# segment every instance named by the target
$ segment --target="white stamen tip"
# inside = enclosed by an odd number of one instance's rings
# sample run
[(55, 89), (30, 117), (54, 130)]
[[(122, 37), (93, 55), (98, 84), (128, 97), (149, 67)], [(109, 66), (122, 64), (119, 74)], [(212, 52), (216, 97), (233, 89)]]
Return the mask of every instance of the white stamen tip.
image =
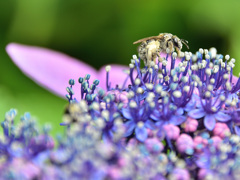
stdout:
[(111, 66), (109, 65), (108, 64), (105, 68), (105, 69), (108, 73), (111, 69)]
[(138, 86), (141, 82), (142, 81), (138, 78), (136, 78), (135, 81), (135, 85), (137, 85)]
[(201, 48), (200, 47), (199, 51), (202, 55), (203, 53), (205, 51)]
[(130, 107), (132, 108), (136, 108), (137, 107), (137, 103), (136, 102), (132, 100), (129, 104)]
[(206, 59), (210, 59), (210, 57), (207, 53), (205, 56)]
[(227, 61), (231, 58), (230, 57), (229, 55), (226, 55), (225, 58)]
[(188, 62), (190, 59), (190, 55), (186, 55), (185, 58)]
[(131, 69), (134, 68), (134, 64), (130, 63), (129, 66)]
[(174, 59), (175, 58), (177, 57), (177, 53), (175, 52), (174, 51), (172, 55)]
[(134, 60), (137, 59), (137, 55), (134, 55), (132, 56)]
[(214, 47), (210, 48), (209, 50), (211, 54), (211, 57), (214, 58), (216, 58), (217, 53), (217, 49)]
[(181, 91), (176, 90), (176, 91), (173, 92), (173, 96), (177, 98), (180, 98), (182, 95)]
[(137, 126), (140, 128), (142, 128), (144, 125), (145, 124), (141, 121), (137, 123)]

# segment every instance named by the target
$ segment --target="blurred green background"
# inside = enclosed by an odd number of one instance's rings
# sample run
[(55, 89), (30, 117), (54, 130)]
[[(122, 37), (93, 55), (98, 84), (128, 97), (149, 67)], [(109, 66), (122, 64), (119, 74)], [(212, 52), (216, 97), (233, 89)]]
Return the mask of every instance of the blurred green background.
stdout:
[[(1, 97), (0, 102), (0, 116), (3, 120), (5, 112), (14, 107), (18, 109), (19, 116), (27, 110), (42, 123), (49, 122), (53, 125), (53, 133), (63, 130), (59, 125), (62, 118), (62, 113), (67, 101), (52, 94), (37, 85), (30, 79), (24, 75), (12, 62), (5, 52), (5, 46), (11, 42), (16, 42), (24, 44), (41, 46), (60, 51), (82, 60), (93, 66), (97, 69), (106, 64), (123, 64), (127, 65), (133, 54), (137, 54), (136, 47), (131, 43), (139, 39), (150, 36), (157, 35), (162, 32), (169, 32), (189, 41), (189, 51), (196, 52), (200, 47), (205, 48), (216, 47), (219, 53), (228, 54), (236, 59), (236, 67), (234, 73), (238, 74), (239, 69), (240, 50), (240, 24), (238, 24), (240, 17), (240, 1), (235, 0), (221, 1), (217, 0), (187, 1), (135, 0), (130, 1), (124, 0), (67, 0), (0, 0), (0, 93)], [(183, 50), (187, 50), (184, 46)]]

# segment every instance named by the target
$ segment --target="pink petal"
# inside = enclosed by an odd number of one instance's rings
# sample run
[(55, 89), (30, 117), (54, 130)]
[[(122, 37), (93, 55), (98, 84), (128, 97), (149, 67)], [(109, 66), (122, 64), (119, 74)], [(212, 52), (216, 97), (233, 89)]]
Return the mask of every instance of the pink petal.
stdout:
[(189, 117), (187, 117), (187, 119), (184, 124), (184, 130), (187, 132), (193, 132), (197, 130), (198, 125), (198, 121), (196, 119)]
[(164, 125), (163, 128), (165, 132), (169, 139), (174, 140), (175, 140), (179, 137), (180, 131), (179, 127), (172, 124), (167, 124), (169, 125)]
[(214, 136), (219, 136), (221, 138), (225, 138), (226, 137), (226, 133), (230, 133), (230, 129), (228, 127), (225, 123), (218, 123), (220, 122), (216, 123), (215, 128), (214, 126), (213, 132)]
[(212, 136), (212, 138), (211, 138), (213, 141), (213, 146), (217, 148), (222, 141), (222, 139), (218, 136)]
[(80, 76), (83, 77), (87, 74), (90, 74), (91, 76), (90, 82), (92, 83), (93, 80), (99, 78), (95, 69), (85, 63), (81, 62), (78, 60), (59, 52), (39, 47), (30, 46), (22, 45), (15, 43), (10, 43), (6, 48), (7, 52), (13, 61), (22, 71), (25, 74), (34, 80), (35, 82), (51, 91), (59, 96), (63, 97), (67, 94), (66, 89), (69, 79), (75, 79), (76, 83), (73, 89), (75, 93), (75, 97), (79, 99), (80, 97), (80, 84), (78, 83), (78, 79)]
[(208, 141), (200, 136), (195, 136), (193, 140), (194, 142), (194, 147), (197, 152), (202, 152), (202, 149), (199, 149), (198, 146), (200, 143), (204, 148), (208, 143)]
[(189, 149), (193, 149), (194, 145), (194, 143), (192, 137), (187, 134), (182, 134), (177, 138), (176, 145), (176, 146), (179, 152), (182, 153), (186, 152), (188, 148)]
[(233, 75), (232, 78), (232, 83), (236, 84), (239, 78)]
[(145, 142), (145, 143), (147, 150), (151, 152), (152, 153), (157, 153), (161, 152), (164, 148), (163, 144), (156, 138), (148, 138)]

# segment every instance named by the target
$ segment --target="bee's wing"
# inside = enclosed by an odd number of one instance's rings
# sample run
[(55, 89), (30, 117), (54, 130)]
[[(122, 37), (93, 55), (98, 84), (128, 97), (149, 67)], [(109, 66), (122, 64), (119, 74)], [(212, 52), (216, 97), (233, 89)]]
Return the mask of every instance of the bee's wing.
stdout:
[(144, 38), (134, 42), (133, 44), (137, 44), (147, 40), (154, 39), (159, 39), (161, 37), (157, 36), (152, 36), (150, 37)]

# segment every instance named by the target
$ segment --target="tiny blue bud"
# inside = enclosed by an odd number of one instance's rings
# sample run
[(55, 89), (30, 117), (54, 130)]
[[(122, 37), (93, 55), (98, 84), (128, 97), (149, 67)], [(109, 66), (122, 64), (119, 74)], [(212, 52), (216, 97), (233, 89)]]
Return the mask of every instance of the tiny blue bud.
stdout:
[(196, 149), (200, 149), (199, 150), (203, 148), (203, 145), (202, 144), (198, 144), (196, 147)]
[(5, 122), (1, 122), (1, 126), (4, 130), (5, 126)]
[(159, 145), (155, 144), (153, 146), (153, 151), (157, 152), (157, 151), (161, 150), (160, 149)]
[(76, 100), (72, 99), (71, 101), (70, 99), (70, 104), (72, 104), (76, 103)]
[(92, 101), (92, 96), (89, 94), (86, 95), (86, 100), (88, 101)]
[(73, 95), (74, 93), (72, 88), (68, 87), (66, 89), (69, 94)]
[(214, 65), (218, 65), (219, 64), (219, 60), (217, 58), (214, 62)]
[(68, 100), (70, 99), (70, 95), (68, 94), (65, 95)]
[(195, 152), (194, 151), (192, 148), (188, 148), (186, 151), (186, 154), (191, 155)]
[(178, 83), (171, 83), (170, 86), (171, 90), (175, 90), (178, 86)]
[(101, 89), (101, 90), (98, 91), (99, 96), (102, 96), (100, 97), (104, 96), (105, 92), (105, 91)]
[(223, 55), (221, 54), (219, 54), (217, 58), (218, 59), (223, 59)]
[(201, 134), (202, 138), (207, 139), (210, 137), (209, 133), (205, 132)]
[(17, 112), (17, 110), (15, 109), (11, 109), (10, 112), (13, 116), (16, 116)]
[(113, 94), (108, 94), (107, 97), (108, 98), (112, 101), (114, 101), (115, 97)]
[(79, 83), (83, 83), (84, 80), (81, 76), (78, 80)]
[(85, 77), (86, 80), (89, 80), (90, 78), (90, 74), (86, 74)]
[(172, 69), (171, 74), (172, 76), (176, 75), (177, 71), (178, 73), (177, 69), (173, 70)]
[(97, 95), (96, 94), (92, 94), (92, 100), (94, 100)]
[(24, 118), (29, 120), (31, 117), (30, 113), (28, 112), (27, 111), (24, 115)]
[(91, 93), (91, 89), (90, 88), (86, 88), (86, 93)]
[(233, 146), (235, 147), (232, 147), (232, 152), (236, 153), (238, 151), (238, 147), (237, 146)]
[(180, 72), (181, 69), (178, 67), (176, 67), (175, 70), (175, 72)]
[(210, 145), (213, 144), (213, 140), (212, 139), (208, 139), (208, 142)]
[(93, 84), (97, 85), (95, 86), (99, 85), (99, 83), (100, 81), (96, 79), (96, 80), (93, 81)]
[(92, 84), (90, 87), (91, 90), (95, 90), (96, 86), (95, 84)]
[(84, 90), (86, 90), (88, 88), (88, 84), (85, 80), (82, 84)]
[(75, 80), (74, 79), (70, 79), (69, 81), (69, 85), (74, 85), (75, 84)]
[(16, 133), (16, 129), (13, 125), (10, 129), (11, 134), (13, 137)]
[(50, 124), (45, 124), (43, 127), (43, 131), (46, 133), (48, 133), (52, 128)]
[(202, 54), (199, 52), (197, 52), (197, 58), (200, 59), (202, 58)]
[[(59, 133), (56, 135), (56, 139), (58, 142), (62, 142), (63, 138), (63, 135)], [(62, 124), (66, 124), (64, 123), (60, 123), (60, 125)]]

